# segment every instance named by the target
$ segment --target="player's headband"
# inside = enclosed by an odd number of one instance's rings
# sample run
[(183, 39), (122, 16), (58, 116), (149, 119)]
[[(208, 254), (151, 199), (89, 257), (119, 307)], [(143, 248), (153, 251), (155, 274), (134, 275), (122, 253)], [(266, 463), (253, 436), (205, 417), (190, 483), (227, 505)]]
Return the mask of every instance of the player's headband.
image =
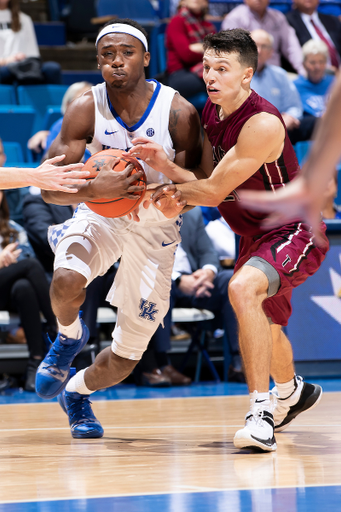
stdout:
[(108, 34), (115, 33), (121, 33), (128, 34), (140, 40), (148, 53), (148, 45), (147, 40), (143, 33), (138, 29), (130, 25), (126, 24), (114, 23), (103, 28), (97, 37), (96, 42), (96, 47), (97, 47), (99, 40), (103, 37)]

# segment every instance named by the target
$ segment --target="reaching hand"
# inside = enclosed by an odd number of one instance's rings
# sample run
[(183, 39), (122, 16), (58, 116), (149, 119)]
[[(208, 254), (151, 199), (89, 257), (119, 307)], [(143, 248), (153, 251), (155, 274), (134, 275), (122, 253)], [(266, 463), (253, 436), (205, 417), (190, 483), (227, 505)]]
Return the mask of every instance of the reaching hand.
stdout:
[(81, 170), (83, 166), (83, 163), (70, 164), (62, 166), (58, 166), (52, 165), (62, 161), (65, 157), (65, 155), (61, 155), (47, 160), (37, 168), (31, 171), (32, 180), (32, 184), (44, 190), (51, 190), (72, 193), (76, 193), (78, 190), (77, 185), (82, 185), (86, 183), (85, 178), (89, 175), (88, 171)]
[(142, 137), (132, 139), (134, 146), (126, 153), (132, 156), (137, 157), (145, 162), (154, 169), (161, 172), (168, 160), (167, 156), (162, 146), (154, 142), (149, 140)]
[(119, 162), (118, 158), (114, 157), (106, 163), (91, 184), (92, 196), (97, 199), (101, 198), (108, 199), (120, 197), (136, 200), (136, 196), (133, 192), (139, 192), (143, 191), (145, 187), (142, 185), (134, 185), (131, 184), (143, 176), (143, 171), (139, 171), (135, 174), (131, 174), (134, 167), (133, 164), (128, 164), (126, 168), (123, 171), (117, 172), (113, 170)]
[(177, 189), (176, 185), (172, 184), (164, 185), (158, 187), (152, 194), (149, 201), (168, 218), (172, 218), (175, 217), (181, 213), (183, 209), (187, 204), (187, 202), (181, 199), (181, 191)]
[[(186, 201), (181, 201), (181, 192), (177, 190), (175, 185), (170, 185), (148, 184), (142, 205), (146, 210), (152, 204), (164, 214), (168, 218), (172, 218), (178, 216), (186, 205)], [(140, 221), (139, 214), (139, 209), (141, 205), (140, 205), (128, 215), (128, 218), (138, 222)]]

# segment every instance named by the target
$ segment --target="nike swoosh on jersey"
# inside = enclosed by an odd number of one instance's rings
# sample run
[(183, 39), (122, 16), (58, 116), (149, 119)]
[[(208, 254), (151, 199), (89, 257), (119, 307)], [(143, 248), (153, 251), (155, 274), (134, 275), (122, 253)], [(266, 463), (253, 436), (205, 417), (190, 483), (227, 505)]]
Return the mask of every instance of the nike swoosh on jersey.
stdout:
[(118, 132), (118, 130), (112, 132), (108, 132), (106, 128), (105, 133), (105, 135), (111, 135)]
[(162, 245), (164, 247), (168, 246), (174, 243), (176, 241), (169, 242), (171, 243), (165, 243), (163, 240)]

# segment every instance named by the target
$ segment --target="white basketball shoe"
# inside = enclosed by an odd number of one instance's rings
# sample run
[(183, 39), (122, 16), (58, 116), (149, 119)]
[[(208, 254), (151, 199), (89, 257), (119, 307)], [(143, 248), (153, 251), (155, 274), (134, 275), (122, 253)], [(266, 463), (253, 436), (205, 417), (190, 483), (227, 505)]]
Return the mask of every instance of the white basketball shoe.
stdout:
[(322, 389), (319, 385), (306, 383), (301, 376), (295, 376), (295, 389), (291, 395), (284, 399), (280, 398), (276, 387), (273, 388), (271, 392), (275, 399), (276, 403), (273, 414), (275, 425), (275, 432), (280, 432), (287, 428), (296, 417), (303, 412), (313, 409), (319, 402), (322, 396)]
[(268, 452), (275, 451), (277, 447), (274, 435), (274, 421), (272, 411), (272, 403), (257, 400), (257, 392), (255, 391), (251, 397), (251, 407), (245, 418), (245, 424), (244, 428), (237, 431), (234, 437), (234, 446), (237, 448), (246, 448)]

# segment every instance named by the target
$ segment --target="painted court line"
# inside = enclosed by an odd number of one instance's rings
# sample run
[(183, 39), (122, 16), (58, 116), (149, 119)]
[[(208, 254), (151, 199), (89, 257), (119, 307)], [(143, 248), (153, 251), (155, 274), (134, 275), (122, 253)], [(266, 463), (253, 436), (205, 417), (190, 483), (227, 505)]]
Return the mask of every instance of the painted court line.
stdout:
[[(303, 486), (284, 485), (270, 486), (264, 486), (257, 488), (253, 487), (219, 488), (221, 489), (211, 488), (204, 488), (192, 486), (187, 487), (187, 492), (185, 485), (183, 490), (160, 491), (156, 492), (120, 494), (109, 494), (85, 496), (55, 497), (40, 499), (12, 500), (0, 500), (0, 504), (27, 503), (40, 503), (58, 501), (79, 501), (84, 500), (88, 501), (104, 498), (118, 498), (123, 497), (146, 496), (171, 495), (182, 494), (190, 494), (194, 492), (201, 493), (212, 492), (232, 492), (248, 490), (260, 490), (283, 489), (303, 489), (311, 487), (337, 487), (341, 484), (330, 484), (324, 483), (320, 485), (316, 484), (306, 484)], [(182, 486), (176, 486), (176, 489), (180, 489)]]
[[(168, 425), (146, 426), (128, 426), (124, 425), (120, 426), (103, 426), (104, 430), (119, 430), (123, 429), (126, 430), (157, 429), (179, 429), (222, 428), (224, 429), (229, 428), (239, 428), (245, 425), (244, 424), (228, 425), (220, 425), (211, 424), (209, 425)], [(59, 431), (70, 430), (70, 427), (50, 427), (46, 428), (38, 427), (37, 428), (15, 429), (0, 429), (0, 433), (12, 432), (47, 431)], [(295, 425), (291, 428), (298, 429), (315, 427), (322, 428), (340, 428), (341, 424), (308, 424), (304, 425)], [(287, 433), (290, 433), (290, 431), (288, 429)], [(281, 433), (277, 433), (277, 435), (281, 435)]]

